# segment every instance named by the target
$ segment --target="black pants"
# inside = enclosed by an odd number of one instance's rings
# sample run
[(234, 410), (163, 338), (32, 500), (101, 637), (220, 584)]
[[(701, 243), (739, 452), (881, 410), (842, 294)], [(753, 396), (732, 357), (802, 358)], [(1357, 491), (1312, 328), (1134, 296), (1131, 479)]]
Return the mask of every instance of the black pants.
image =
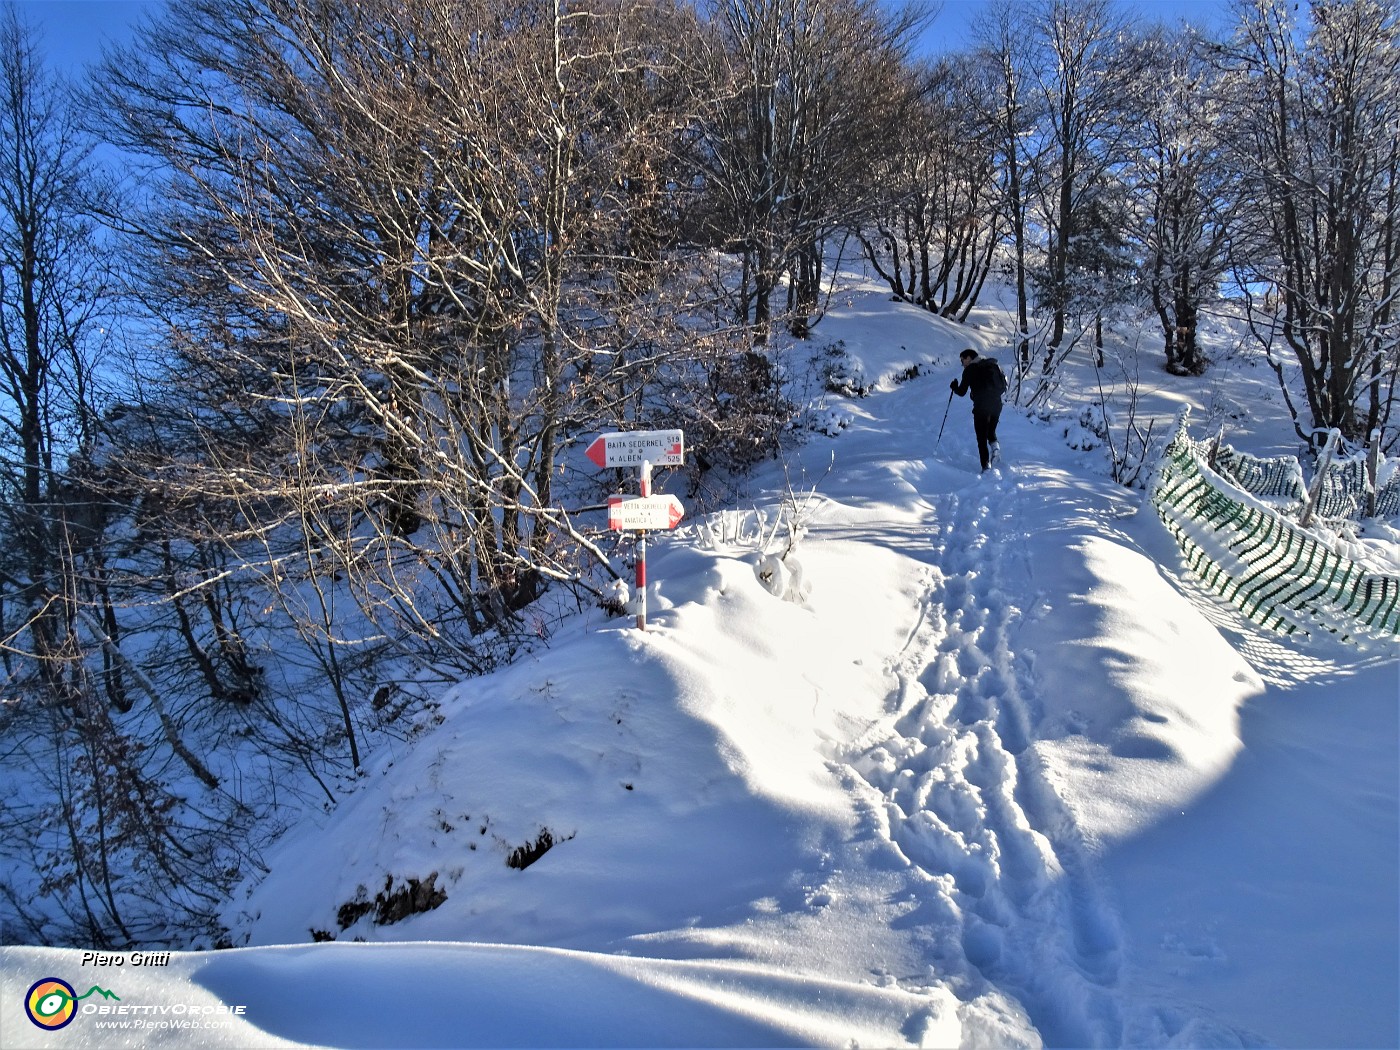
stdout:
[(1002, 407), (998, 404), (990, 407), (974, 406), (973, 411), (974, 426), (982, 470), (987, 470), (990, 464), (990, 444), (997, 441), (997, 427)]

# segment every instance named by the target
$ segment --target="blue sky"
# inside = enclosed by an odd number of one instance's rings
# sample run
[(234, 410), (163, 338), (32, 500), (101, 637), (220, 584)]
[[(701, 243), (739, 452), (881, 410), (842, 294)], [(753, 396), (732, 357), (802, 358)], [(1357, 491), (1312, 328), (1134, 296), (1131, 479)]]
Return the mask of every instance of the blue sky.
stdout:
[[(1124, 9), (1145, 21), (1160, 21), (1172, 24), (1182, 20), (1207, 28), (1224, 20), (1229, 12), (1229, 0), (1119, 0)], [(986, 6), (986, 0), (943, 0), (943, 8), (936, 22), (924, 35), (930, 47), (937, 47), (943, 40), (955, 48), (967, 41), (969, 26), (977, 13)]]
[[(19, 9), (21, 21), (36, 29), (39, 52), (45, 68), (58, 76), (69, 78), (72, 83), (81, 83), (86, 68), (100, 60), (104, 43), (122, 44), (129, 41), (132, 29), (146, 11), (162, 9), (159, 0), (0, 0), (1, 4)], [(110, 170), (118, 170), (120, 166), (115, 148), (100, 143), (94, 158)]]
[(138, 20), (142, 11), (160, 6), (147, 0), (13, 0), (25, 20), (39, 29), (43, 48), (48, 60), (65, 72), (79, 72), (82, 65), (100, 58), (103, 41), (124, 41), (128, 37), (131, 25)]

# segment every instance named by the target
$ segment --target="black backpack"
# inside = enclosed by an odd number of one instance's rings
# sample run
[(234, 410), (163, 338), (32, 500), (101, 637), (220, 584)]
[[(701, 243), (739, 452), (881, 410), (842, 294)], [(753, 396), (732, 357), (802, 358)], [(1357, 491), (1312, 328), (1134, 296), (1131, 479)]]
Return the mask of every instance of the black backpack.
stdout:
[(1008, 381), (996, 358), (981, 358), (982, 367), (989, 373), (993, 388), (999, 396), (1004, 396), (1008, 389)]

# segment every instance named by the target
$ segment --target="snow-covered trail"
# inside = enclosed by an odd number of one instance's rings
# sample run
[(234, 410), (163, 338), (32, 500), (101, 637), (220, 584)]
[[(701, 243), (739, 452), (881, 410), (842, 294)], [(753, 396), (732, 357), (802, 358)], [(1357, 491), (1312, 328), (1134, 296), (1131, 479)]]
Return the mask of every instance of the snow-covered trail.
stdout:
[(988, 476), (964, 490), (933, 496), (932, 564), (924, 615), (901, 659), (890, 718), (851, 750), (850, 763), (884, 798), (888, 835), (932, 890), (947, 896), (956, 929), (938, 931), (929, 948), (942, 956), (950, 943), (960, 945), (967, 973), (1012, 995), (1050, 1045), (1118, 1045), (1122, 1024), (1110, 990), (1119, 972), (1116, 922), (1093, 881), (1073, 823), (1047, 779), (1033, 747), (1037, 701), (1032, 667), (1013, 647), (1013, 632), (1023, 615), (1029, 574), (1017, 506), (1021, 493), (1013, 478)]
[[(907, 868), (908, 894), (921, 902), (899, 923), (933, 974), (967, 1003), (987, 995), (1020, 1015), (1047, 1045), (1118, 1046), (1123, 1023), (1113, 993), (1120, 966), (1116, 918), (1098, 889), (1074, 821), (1047, 777), (1033, 742), (1040, 713), (1033, 656), (1016, 650), (1016, 631), (1026, 617), (1040, 615), (1022, 505), (1026, 464), (979, 476), (971, 459), (966, 406), (959, 403), (937, 448), (928, 423), (933, 384), (926, 380), (881, 394), (867, 460), (865, 428), (859, 426), (836, 443), (837, 468), (823, 488), (830, 508), (813, 523), (810, 542), (841, 536), (899, 549), (919, 567), (918, 615), (902, 648), (887, 658), (892, 688), (877, 719), (836, 752), (833, 763), (869, 801), (874, 834), (889, 842)], [(878, 521), (862, 511), (858, 497), (874, 488), (890, 491), (889, 508), (905, 512)], [(907, 460), (890, 456), (890, 446), (907, 448)], [(1005, 439), (1010, 457), (1027, 455)], [(1029, 430), (1013, 421), (1008, 411), (1007, 430)], [(884, 481), (871, 481), (870, 472), (889, 472)]]
[[(1156, 742), (1083, 716), (1064, 675), (1041, 673), (1073, 650), (1085, 693), (1116, 694), (1107, 667), (1135, 656), (1096, 648), (1093, 639), (1062, 637), (1059, 619), (1069, 606), (1093, 602), (1074, 587), (1095, 574), (1089, 563), (1118, 518), (1132, 515), (1139, 497), (1106, 483), (1065, 490), (1062, 452), (1046, 446), (1045, 433), (1009, 406), (1001, 428), (1008, 467), (978, 475), (965, 406), (955, 403), (944, 439), (936, 445), (929, 421), (941, 383), (884, 391), (869, 429), (881, 442), (866, 463), (862, 427), (837, 442), (838, 469), (826, 490), (838, 511), (813, 526), (811, 540), (851, 534), (903, 550), (920, 567), (922, 592), (918, 615), (903, 648), (888, 659), (894, 684), (879, 718), (839, 751), (834, 760), (870, 798), (874, 829), (906, 863), (910, 894), (921, 902), (899, 926), (915, 942), (929, 969), (966, 1004), (991, 1001), (1022, 1017), (1033, 1038), (1051, 1046), (1165, 1045), (1206, 1039), (1249, 1045), (1256, 1037), (1183, 1004), (1168, 1006), (1135, 986), (1127, 972), (1121, 917), (1101, 870), (1098, 830), (1081, 827), (1082, 787), (1055, 749), (1084, 730), (1113, 740), (1119, 760), (1138, 756), (1151, 766)], [(875, 521), (851, 505), (859, 493), (883, 487), (891, 493), (885, 521)], [(1141, 715), (1133, 697), (1110, 700), (1122, 725)], [(907, 448), (905, 460), (890, 456), (890, 446)], [(890, 472), (883, 486), (866, 472)], [(1113, 557), (1147, 559), (1125, 548)], [(1147, 713), (1146, 724), (1175, 716)], [(1149, 775), (1144, 794), (1159, 790)], [(1228, 693), (1218, 703), (1232, 712)]]

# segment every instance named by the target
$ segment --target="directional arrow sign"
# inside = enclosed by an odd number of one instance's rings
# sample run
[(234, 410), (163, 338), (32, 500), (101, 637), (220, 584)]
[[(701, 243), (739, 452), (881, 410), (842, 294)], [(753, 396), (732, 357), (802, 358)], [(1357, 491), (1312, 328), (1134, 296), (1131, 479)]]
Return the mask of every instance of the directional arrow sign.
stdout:
[(609, 528), (617, 531), (673, 529), (684, 517), (684, 509), (676, 495), (662, 494), (634, 498), (610, 497), (608, 502)]
[(656, 466), (682, 465), (684, 461), (683, 431), (679, 430), (604, 433), (594, 440), (585, 450), (585, 454), (597, 467), (604, 468), (634, 466), (639, 467), (646, 463)]

